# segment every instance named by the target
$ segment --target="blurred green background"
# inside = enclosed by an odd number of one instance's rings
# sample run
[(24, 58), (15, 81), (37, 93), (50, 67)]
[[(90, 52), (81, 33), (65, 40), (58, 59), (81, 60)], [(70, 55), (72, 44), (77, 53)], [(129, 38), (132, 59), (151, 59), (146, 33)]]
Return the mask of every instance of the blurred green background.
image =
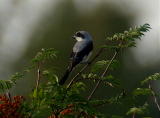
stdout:
[[(60, 78), (64, 72), (68, 62), (70, 53), (75, 42), (71, 37), (77, 30), (86, 30), (92, 35), (94, 42), (94, 51), (93, 55), (96, 53), (100, 46), (105, 43), (105, 37), (110, 36), (115, 33), (124, 31), (131, 27), (149, 23), (153, 29), (142, 38), (142, 41), (137, 42), (137, 47), (135, 48), (126, 50), (119, 55), (121, 65), (120, 69), (116, 71), (115, 76), (120, 79), (126, 89), (130, 92), (131, 90), (139, 85), (138, 81), (143, 79), (149, 75), (160, 71), (160, 58), (159, 54), (160, 46), (159, 47), (160, 31), (157, 29), (160, 25), (160, 16), (158, 13), (160, 6), (159, 0), (150, 1), (142, 0), (131, 0), (133, 1), (125, 0), (52, 0), (29, 0), (25, 1), (19, 0), (1, 0), (0, 3), (0, 76), (1, 79), (7, 79), (15, 72), (23, 70), (25, 66), (29, 64), (29, 62), (41, 48), (55, 48), (58, 52), (58, 58), (53, 61), (49, 66), (50, 66)], [(32, 75), (27, 75), (25, 79), (19, 82), (17, 86), (13, 90), (13, 94), (21, 94), (25, 95), (33, 89), (36, 73)], [(99, 89), (95, 96), (96, 97), (101, 95), (105, 97), (108, 94), (112, 94), (112, 89), (105, 88)], [(153, 113), (155, 118), (159, 118), (160, 115), (153, 104)], [(160, 90), (159, 83), (153, 83), (157, 92)], [(102, 111), (113, 111), (113, 109), (108, 110), (104, 107)], [(114, 108), (118, 112), (120, 112), (118, 108)]]

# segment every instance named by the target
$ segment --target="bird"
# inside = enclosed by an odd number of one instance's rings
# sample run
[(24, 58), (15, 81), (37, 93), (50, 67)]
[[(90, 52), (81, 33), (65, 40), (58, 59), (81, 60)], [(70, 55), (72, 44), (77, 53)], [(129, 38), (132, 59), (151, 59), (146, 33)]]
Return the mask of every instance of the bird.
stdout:
[(72, 37), (72, 38), (77, 40), (77, 41), (74, 45), (72, 51), (70, 55), (70, 63), (69, 63), (67, 68), (63, 76), (59, 82), (60, 85), (63, 85), (67, 79), (69, 75), (76, 66), (81, 63), (87, 63), (90, 56), (91, 56), (93, 48), (93, 41), (91, 35), (86, 31), (79, 31), (75, 33)]

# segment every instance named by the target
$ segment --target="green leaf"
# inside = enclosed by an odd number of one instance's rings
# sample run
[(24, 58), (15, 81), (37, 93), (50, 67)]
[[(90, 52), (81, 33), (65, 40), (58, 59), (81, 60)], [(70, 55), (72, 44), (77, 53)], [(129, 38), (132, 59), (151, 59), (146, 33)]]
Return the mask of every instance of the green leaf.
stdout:
[(117, 87), (120, 86), (120, 80), (115, 78), (111, 75), (109, 75), (107, 76), (102, 78), (103, 82), (106, 83), (107, 87), (109, 83), (112, 87), (116, 87), (115, 86)]
[(148, 88), (137, 88), (137, 89), (133, 91), (133, 95), (135, 96), (144, 95), (152, 95), (152, 90)]
[(53, 59), (55, 56), (56, 58), (56, 53), (57, 53), (53, 48), (45, 49), (42, 48), (40, 52), (38, 52), (34, 58), (32, 60), (33, 63), (36, 63), (41, 62), (46, 60)]
[(128, 115), (136, 113), (137, 114), (141, 114), (139, 115), (144, 114), (143, 110), (141, 108), (133, 107), (134, 108), (130, 108), (130, 109), (126, 114)]
[(91, 70), (91, 72), (95, 73), (99, 71), (105, 67), (109, 62), (109, 60), (100, 60), (102, 61), (97, 61), (94, 65)]
[(128, 112), (126, 114), (128, 115), (133, 114), (137, 114), (142, 115), (146, 113), (147, 112), (148, 104), (146, 103), (142, 106), (138, 107), (134, 107), (130, 108)]
[(13, 84), (12, 81), (8, 80), (0, 80), (0, 91), (1, 93), (5, 92), (5, 91), (10, 89), (11, 88)]
[(95, 83), (95, 81), (100, 79), (98, 75), (93, 73), (88, 73), (90, 74), (82, 74), (82, 78), (88, 80), (93, 80)]
[(0, 93), (4, 93), (15, 85), (17, 81), (18, 80), (22, 79), (24, 76), (24, 74), (20, 73), (16, 73), (10, 77), (12, 78), (8, 80), (0, 80)]
[(11, 76), (11, 80), (15, 85), (16, 83), (16, 81), (21, 79), (24, 78), (24, 74), (22, 73), (17, 72), (16, 74), (15, 72), (15, 74)]
[(146, 80), (141, 81), (142, 86), (143, 85), (151, 81), (156, 80), (160, 80), (160, 73), (156, 73), (146, 78), (144, 79)]
[(73, 90), (77, 92), (78, 93), (80, 93), (80, 91), (84, 91), (86, 86), (85, 85), (83, 82), (77, 82), (73, 85), (72, 90)]
[(108, 43), (110, 44), (108, 45), (103, 46), (103, 48), (107, 48), (117, 50), (126, 48), (131, 47), (135, 47), (136, 40), (141, 38), (144, 34), (144, 32), (145, 32), (149, 31), (150, 27), (149, 24), (145, 24), (139, 27), (131, 28), (127, 31), (125, 31), (122, 33), (118, 33), (112, 36), (113, 37), (108, 37), (106, 38)]
[(120, 62), (117, 60), (113, 60), (110, 67), (111, 70), (114, 70), (120, 67)]
[[(108, 64), (109, 64), (110, 60), (100, 60), (102, 61), (97, 61), (94, 65), (91, 70), (91, 72), (95, 73), (105, 69)], [(118, 60), (113, 60), (111, 64), (109, 69), (113, 70), (118, 68), (120, 65), (120, 64)]]
[(35, 99), (37, 97), (37, 93), (38, 95), (36, 88), (33, 92), (33, 95), (32, 95)]

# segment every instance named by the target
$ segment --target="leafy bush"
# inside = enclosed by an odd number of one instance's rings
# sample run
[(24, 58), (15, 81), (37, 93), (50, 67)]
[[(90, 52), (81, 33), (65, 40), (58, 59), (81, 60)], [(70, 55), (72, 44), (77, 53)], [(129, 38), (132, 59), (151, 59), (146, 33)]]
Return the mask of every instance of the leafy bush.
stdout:
[[(47, 49), (42, 49), (32, 60), (32, 65), (26, 69), (21, 73), (17, 73), (8, 80), (0, 80), (0, 90), (1, 94), (0, 99), (0, 118), (12, 118), (11, 115), (15, 118), (64, 118), (104, 118), (121, 118), (128, 117), (132, 116), (134, 118), (137, 116), (146, 117), (149, 113), (149, 106), (147, 97), (151, 96), (154, 98), (154, 102), (159, 110), (160, 111), (159, 105), (157, 101), (157, 94), (153, 91), (150, 81), (157, 81), (160, 77), (159, 73), (152, 75), (141, 82), (141, 87), (137, 88), (131, 93), (126, 93), (126, 92), (121, 85), (120, 81), (112, 75), (112, 72), (120, 66), (120, 62), (116, 58), (118, 54), (127, 48), (136, 46), (136, 40), (141, 38), (150, 28), (149, 24), (145, 24), (139, 27), (131, 28), (129, 30), (122, 33), (118, 33), (112, 36), (106, 38), (106, 44), (100, 48), (90, 62), (85, 65), (71, 80), (68, 84), (63, 86), (59, 85), (59, 79), (53, 72), (48, 69), (43, 68), (43, 64), (48, 61), (56, 58), (56, 52), (53, 48)], [(9, 91), (12, 87), (16, 85), (16, 82), (24, 77), (26, 73), (32, 72), (30, 70), (37, 68), (36, 86), (28, 99), (23, 98), (25, 97), (17, 97), (20, 99), (15, 100), (16, 97), (11, 96)], [(101, 82), (105, 86), (113, 88), (118, 90), (117, 95), (113, 96), (108, 96), (104, 99), (95, 99), (93, 95), (100, 86)], [(110, 106), (111, 105), (122, 108), (125, 106), (127, 108), (122, 115), (115, 112), (114, 114), (109, 114), (105, 116), (96, 109), (106, 104)], [(111, 51), (113, 54), (109, 59), (107, 58), (102, 60), (94, 61), (101, 55), (103, 55), (106, 49)], [(92, 89), (87, 98), (81, 93), (85, 92), (88, 88), (87, 84), (91, 81), (95, 83), (95, 85)], [(140, 101), (142, 106), (137, 106), (138, 101), (139, 103), (139, 98), (144, 98), (144, 102)], [(85, 69), (89, 67), (91, 68), (89, 72), (86, 72)], [(8, 109), (8, 105), (10, 108), (14, 107), (12, 111)], [(46, 81), (40, 82), (45, 78)], [(82, 80), (88, 80), (87, 83)], [(13, 114), (17, 114), (14, 117)]]

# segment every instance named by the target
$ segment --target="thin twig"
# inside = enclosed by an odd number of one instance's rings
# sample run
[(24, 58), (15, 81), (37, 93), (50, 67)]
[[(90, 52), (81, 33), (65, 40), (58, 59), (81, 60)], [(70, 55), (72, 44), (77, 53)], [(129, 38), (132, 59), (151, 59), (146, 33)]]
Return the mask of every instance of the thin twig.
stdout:
[(7, 91), (4, 95), (10, 100), (8, 101), (12, 101), (12, 98), (10, 93), (8, 89), (8, 93)]
[(132, 116), (132, 118), (135, 118), (135, 111)]
[[(107, 73), (110, 66), (117, 54), (117, 52), (116, 50), (112, 58), (106, 68), (104, 72), (102, 73), (101, 78), (103, 78), (106, 74)], [(92, 96), (95, 92), (96, 90), (99, 86), (102, 80), (100, 79), (99, 79), (96, 85), (89, 96), (88, 95), (88, 100), (90, 100)]]
[(67, 87), (68, 88), (72, 85), (75, 79), (87, 68), (98, 56), (103, 52), (104, 48), (101, 48), (90, 62), (85, 65), (78, 73), (74, 76), (70, 82)]
[(149, 89), (153, 90), (152, 91), (152, 94), (154, 99), (154, 103), (155, 103), (159, 111), (160, 111), (160, 106), (156, 97), (155, 93), (152, 88), (150, 83), (149, 85)]
[(12, 98), (10, 92), (7, 92), (8, 97), (11, 102), (12, 100)]
[(38, 90), (39, 84), (41, 77), (40, 64), (39, 62), (38, 65), (37, 74), (36, 87), (36, 92)]

